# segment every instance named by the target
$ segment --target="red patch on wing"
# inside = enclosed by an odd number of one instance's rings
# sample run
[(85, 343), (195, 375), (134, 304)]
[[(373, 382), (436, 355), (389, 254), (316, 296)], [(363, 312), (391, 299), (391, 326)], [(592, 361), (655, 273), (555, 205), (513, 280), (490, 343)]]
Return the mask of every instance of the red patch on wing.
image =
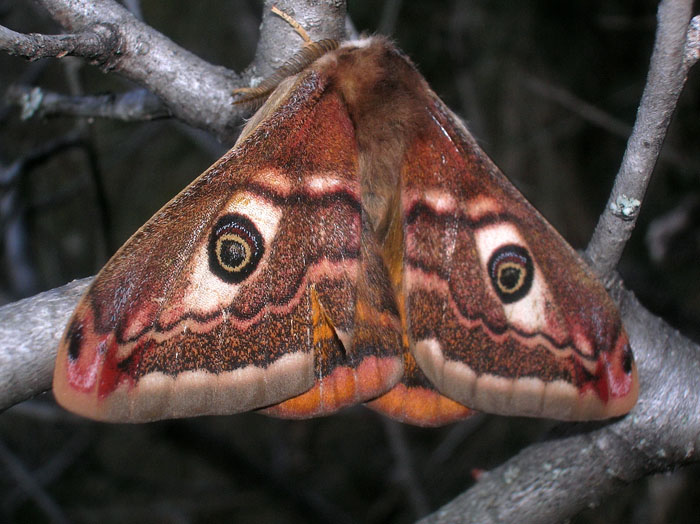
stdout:
[(144, 347), (155, 345), (154, 340), (149, 340), (144, 343), (140, 343), (134, 348), (126, 359), (120, 361), (116, 357), (119, 349), (116, 340), (113, 336), (108, 350), (100, 378), (98, 390), (98, 398), (103, 399), (107, 397), (123, 383), (127, 383), (132, 387), (136, 384), (135, 373), (138, 368), (140, 360)]
[(595, 371), (592, 375), (579, 363), (575, 362), (575, 369), (581, 394), (591, 391), (605, 404), (618, 399), (623, 399), (632, 394), (635, 383), (635, 367), (628, 339), (624, 331), (618, 337), (614, 347), (611, 351), (602, 351), (599, 356)]

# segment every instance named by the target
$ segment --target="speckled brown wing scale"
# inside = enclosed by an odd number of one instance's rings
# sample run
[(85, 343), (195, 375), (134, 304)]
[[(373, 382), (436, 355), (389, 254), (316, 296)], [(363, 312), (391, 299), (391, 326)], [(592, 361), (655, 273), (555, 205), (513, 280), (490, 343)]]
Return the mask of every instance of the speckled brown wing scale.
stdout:
[(434, 426), (471, 415), (471, 408), (497, 413), (579, 420), (616, 416), (632, 409), (638, 388), (635, 365), (620, 318), (607, 294), (576, 254), (499, 172), (456, 118), (433, 93), (409, 60), (384, 39), (371, 38), (345, 44), (321, 57), (301, 73), (282, 82), (248, 124), (236, 146), (144, 226), (108, 263), (76, 310), (59, 349), (54, 384), (57, 400), (73, 411), (102, 420), (137, 421), (264, 408), (267, 413), (287, 417), (321, 416), (358, 401), (401, 421)]

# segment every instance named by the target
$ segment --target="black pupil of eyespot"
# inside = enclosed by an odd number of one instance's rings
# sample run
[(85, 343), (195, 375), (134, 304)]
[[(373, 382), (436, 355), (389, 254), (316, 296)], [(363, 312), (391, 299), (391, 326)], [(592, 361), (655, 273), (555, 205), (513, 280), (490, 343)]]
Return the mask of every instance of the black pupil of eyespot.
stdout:
[(211, 232), (208, 249), (210, 271), (226, 282), (234, 284), (241, 282), (253, 273), (263, 255), (264, 249), (264, 240), (253, 222), (245, 216), (233, 213), (221, 217), (216, 223)]
[(245, 261), (246, 255), (246, 247), (240, 241), (232, 240), (222, 240), (220, 244), (220, 257), (225, 264), (232, 267), (238, 267)]
[(509, 267), (504, 269), (500, 273), (500, 282), (503, 288), (510, 290), (515, 288), (520, 280), (521, 270), (513, 267)]
[(532, 285), (534, 274), (534, 265), (528, 250), (521, 246), (512, 244), (499, 247), (490, 257), (487, 268), (495, 292), (504, 304), (509, 304), (517, 301), (526, 296)]

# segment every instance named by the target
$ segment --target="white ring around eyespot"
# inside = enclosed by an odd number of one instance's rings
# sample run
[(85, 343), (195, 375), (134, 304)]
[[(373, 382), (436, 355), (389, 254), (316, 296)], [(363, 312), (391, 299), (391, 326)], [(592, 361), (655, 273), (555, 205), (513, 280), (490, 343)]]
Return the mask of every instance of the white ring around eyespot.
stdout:
[[(179, 303), (171, 310), (164, 309), (159, 319), (162, 324), (169, 324), (181, 317), (183, 311), (200, 316), (207, 316), (219, 311), (234, 301), (242, 285), (226, 283), (212, 273), (209, 264), (208, 243), (210, 231), (207, 231), (199, 241), (188, 267), (180, 274), (188, 280)], [(266, 251), (277, 231), (282, 212), (281, 208), (261, 198), (253, 193), (242, 192), (235, 195), (221, 211), (218, 216), (229, 214), (240, 214), (247, 217), (256, 227), (264, 240)], [(255, 271), (259, 271), (266, 264), (264, 255)]]
[[(503, 304), (500, 298), (496, 297), (502, 305), (504, 313), (509, 322), (524, 332), (533, 332), (544, 330), (547, 326), (546, 309), (547, 303), (551, 302), (550, 294), (544, 281), (538, 270), (536, 262), (533, 258), (534, 275), (531, 288), (523, 298), (509, 304)], [(529, 251), (527, 244), (514, 224), (506, 222), (504, 223), (491, 224), (475, 230), (474, 234), (477, 248), (485, 277), (491, 279), (488, 275), (488, 263), (493, 253), (499, 248), (508, 244), (513, 244), (521, 246)]]

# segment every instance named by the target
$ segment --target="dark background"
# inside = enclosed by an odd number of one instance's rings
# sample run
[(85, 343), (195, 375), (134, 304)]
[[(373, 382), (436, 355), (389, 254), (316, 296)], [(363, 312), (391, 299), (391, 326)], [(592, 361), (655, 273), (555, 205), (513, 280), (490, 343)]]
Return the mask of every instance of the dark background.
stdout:
[[(554, 423), (484, 415), (443, 429), (421, 429), (393, 424), (360, 407), (333, 417), (303, 422), (280, 421), (252, 414), (130, 426), (92, 423), (66, 414), (48, 396), (0, 414), (0, 522), (45, 522), (57, 510), (77, 522), (410, 522), (423, 512), (436, 509), (469, 486), (480, 470), (494, 467), (528, 444), (547, 437)], [(478, 141), (508, 176), (576, 248), (585, 247), (610, 190), (642, 92), (653, 43), (656, 1), (479, 1), (384, 2), (354, 0), (348, 8), (358, 30), (391, 34), (449, 106), (464, 118)], [(0, 305), (96, 272), (138, 227), (230, 146), (172, 120), (137, 123), (61, 118), (21, 120), (18, 109), (0, 102)], [(700, 148), (700, 80), (695, 70), (682, 96), (635, 232), (619, 267), (626, 285), (637, 293), (644, 305), (695, 340), (700, 340), (700, 282), (697, 260), (700, 253)], [(258, 1), (166, 2), (143, 0), (144, 21), (208, 61), (241, 71), (253, 57), (262, 7)], [(637, 482), (615, 497), (575, 518), (576, 523), (619, 522), (699, 522), (700, 470), (695, 467)], [(0, 94), (12, 83), (34, 84), (62, 93), (119, 93), (135, 86), (75, 59), (27, 61), (0, 53)], [(16, 31), (54, 33), (62, 31), (38, 8), (23, 0), (0, 1), (0, 23)], [(655, 233), (669, 215), (687, 219), (661, 245)], [(14, 161), (35, 158), (11, 180), (6, 175)], [(33, 474), (34, 486), (18, 479), (15, 466)], [(661, 258), (652, 256), (650, 245), (667, 247)]]

